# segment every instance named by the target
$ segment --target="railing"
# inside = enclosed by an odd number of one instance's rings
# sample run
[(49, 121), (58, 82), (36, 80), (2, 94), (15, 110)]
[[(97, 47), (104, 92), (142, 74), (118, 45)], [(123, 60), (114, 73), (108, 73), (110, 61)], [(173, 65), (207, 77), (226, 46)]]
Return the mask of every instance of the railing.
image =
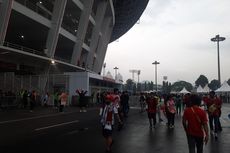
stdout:
[(19, 105), (19, 100), (17, 96), (1, 96), (0, 99), (0, 109), (8, 109), (12, 107), (18, 107)]
[[(29, 48), (15, 44), (9, 42), (5, 42), (4, 41), (3, 46), (16, 49), (22, 51), (27, 52), (38, 55), (45, 57), (47, 57), (47, 55), (43, 52)], [(56, 56), (55, 57), (54, 59), (62, 61), (62, 62), (71, 63), (71, 60), (69, 59), (64, 59), (60, 57)]]
[(51, 20), (52, 16), (52, 15), (39, 7), (31, 2), (30, 2), (27, 0), (14, 0), (21, 4), (32, 10), (46, 18), (50, 20)]
[(58, 60), (68, 63), (71, 63), (71, 60), (60, 58), (62, 57), (55, 56), (55, 59)]
[(46, 56), (46, 54), (40, 51), (36, 50), (26, 47), (15, 44), (9, 42), (5, 42), (4, 41), (3, 46), (7, 47), (12, 48), (26, 52), (27, 52), (38, 55), (42, 56)]

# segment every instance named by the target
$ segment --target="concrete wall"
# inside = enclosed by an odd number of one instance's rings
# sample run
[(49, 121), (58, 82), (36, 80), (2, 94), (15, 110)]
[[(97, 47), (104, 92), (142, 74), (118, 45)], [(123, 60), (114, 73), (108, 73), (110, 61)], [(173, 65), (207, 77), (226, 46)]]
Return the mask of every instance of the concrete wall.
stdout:
[(68, 73), (69, 77), (69, 94), (70, 96), (75, 95), (76, 95), (76, 89), (81, 89), (86, 90), (88, 91), (86, 95), (90, 95), (89, 86), (89, 74), (86, 72), (79, 72), (75, 73)]

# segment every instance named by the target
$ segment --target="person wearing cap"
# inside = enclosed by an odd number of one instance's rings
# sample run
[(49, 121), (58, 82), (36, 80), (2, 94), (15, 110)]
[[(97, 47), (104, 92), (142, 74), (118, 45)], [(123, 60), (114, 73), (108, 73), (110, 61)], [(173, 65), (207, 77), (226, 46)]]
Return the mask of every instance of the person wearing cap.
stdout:
[(109, 94), (108, 93), (105, 97), (105, 104), (101, 107), (100, 112), (101, 121), (102, 127), (102, 133), (105, 139), (106, 143), (106, 153), (110, 153), (111, 152), (112, 142), (113, 144), (112, 134), (114, 122), (114, 116), (116, 116), (119, 123), (120, 124), (122, 124), (120, 117), (119, 118), (117, 107), (112, 103), (113, 99), (113, 96)]

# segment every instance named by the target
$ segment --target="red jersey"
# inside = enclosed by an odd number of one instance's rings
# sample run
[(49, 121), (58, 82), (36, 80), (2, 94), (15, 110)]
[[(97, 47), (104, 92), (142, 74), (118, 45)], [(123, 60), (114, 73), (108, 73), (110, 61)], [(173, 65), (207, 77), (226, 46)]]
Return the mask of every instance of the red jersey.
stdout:
[(208, 101), (209, 98), (207, 96), (203, 96), (205, 97), (202, 97), (202, 99), (205, 105), (207, 105)]
[(189, 94), (185, 94), (183, 98), (183, 102), (185, 106), (186, 104), (186, 107), (190, 107), (191, 106), (190, 95)]
[[(207, 124), (208, 120), (206, 112), (202, 109), (197, 106), (194, 106), (192, 107), (189, 107), (184, 110), (183, 119), (183, 120), (186, 124), (186, 132), (191, 135), (193, 136), (204, 137), (204, 132), (201, 125), (202, 124), (200, 123)], [(194, 112), (193, 113), (192, 109), (193, 107)], [(198, 119), (197, 117), (199, 117), (199, 121)], [(201, 123), (200, 122), (201, 120)]]
[(148, 113), (156, 113), (157, 111), (158, 100), (155, 98), (149, 98), (151, 97), (147, 98), (146, 102), (148, 107), (147, 110)]
[(118, 108), (120, 108), (120, 96), (115, 94), (111, 94), (112, 98), (113, 96), (113, 101), (112, 101), (114, 105)]
[(207, 108), (210, 115), (216, 116), (220, 116), (221, 110), (220, 111), (222, 103), (220, 99), (220, 98), (215, 97), (213, 98), (208, 98), (207, 103)]

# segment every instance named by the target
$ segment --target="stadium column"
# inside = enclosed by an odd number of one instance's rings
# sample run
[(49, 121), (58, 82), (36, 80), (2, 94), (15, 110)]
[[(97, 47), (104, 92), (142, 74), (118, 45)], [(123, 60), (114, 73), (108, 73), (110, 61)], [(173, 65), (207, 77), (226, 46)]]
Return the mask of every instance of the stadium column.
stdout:
[(56, 0), (54, 6), (54, 10), (52, 15), (51, 28), (49, 32), (46, 44), (47, 52), (47, 56), (51, 58), (53, 58), (55, 53), (56, 47), (58, 41), (59, 35), (59, 30), (61, 26), (63, 17), (64, 15), (66, 5), (67, 1), (68, 0)]
[(106, 19), (105, 17), (103, 22), (102, 29), (102, 39), (100, 39), (100, 41), (98, 45), (98, 50), (97, 59), (95, 65), (95, 71), (97, 72), (101, 72), (102, 66), (103, 65), (105, 56), (109, 41), (110, 41), (111, 35), (113, 30), (112, 19), (113, 18), (108, 17)]
[(87, 60), (86, 62), (88, 66), (89, 66), (92, 71), (94, 67), (94, 65), (93, 61), (94, 56), (97, 51), (97, 49), (100, 39), (99, 34), (101, 29), (100, 28), (101, 26), (105, 15), (106, 9), (108, 5), (108, 1), (101, 1), (103, 2), (99, 3), (98, 8), (100, 9), (97, 9), (95, 20), (96, 24), (93, 29), (91, 40), (94, 40), (92, 41), (91, 42), (90, 47), (90, 51), (88, 55)]
[(11, 11), (13, 0), (2, 0), (0, 3), (0, 45), (3, 45), (7, 30), (7, 28), (11, 12)]
[[(48, 57), (53, 58), (54, 58), (54, 56), (58, 39), (59, 35), (59, 30), (61, 26), (63, 17), (64, 15), (66, 5), (67, 1), (68, 0), (56, 0), (54, 4), (54, 9), (52, 15), (51, 27), (49, 31), (46, 43), (47, 52), (46, 53)], [(43, 92), (45, 92), (50, 75), (49, 75), (51, 67), (52, 66), (48, 63), (49, 64), (44, 70), (44, 78), (40, 79), (40, 87)]]
[(89, 18), (91, 13), (94, 0), (84, 0), (83, 2), (84, 7), (82, 11), (80, 19), (78, 28), (77, 37), (76, 37), (77, 39), (75, 43), (73, 52), (71, 60), (71, 64), (76, 65), (77, 65), (78, 60), (80, 60), (81, 53), (82, 49), (82, 45), (83, 45), (87, 29), (89, 22)]

